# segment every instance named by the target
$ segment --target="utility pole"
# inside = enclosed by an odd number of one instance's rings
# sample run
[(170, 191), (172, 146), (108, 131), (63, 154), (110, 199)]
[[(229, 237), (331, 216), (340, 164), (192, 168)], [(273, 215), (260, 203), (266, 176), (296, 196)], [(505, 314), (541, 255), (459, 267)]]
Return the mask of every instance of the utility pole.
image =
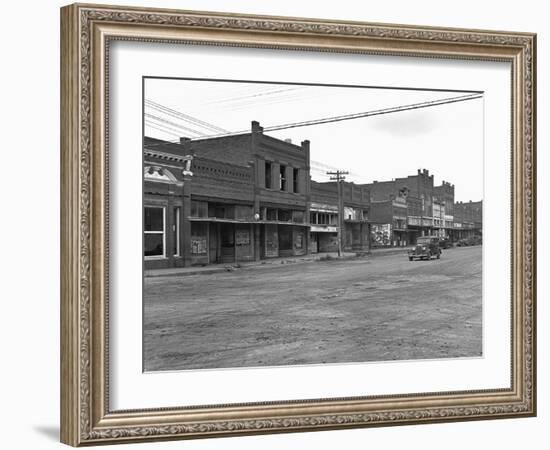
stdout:
[(333, 180), (337, 182), (338, 200), (338, 228), (337, 232), (338, 248), (338, 256), (341, 257), (342, 255), (343, 244), (342, 242), (343, 238), (344, 216), (344, 210), (343, 187), (343, 182), (345, 179), (345, 175), (348, 175), (350, 173), (347, 171), (336, 170), (338, 171), (330, 171), (325, 173), (331, 176), (329, 180)]

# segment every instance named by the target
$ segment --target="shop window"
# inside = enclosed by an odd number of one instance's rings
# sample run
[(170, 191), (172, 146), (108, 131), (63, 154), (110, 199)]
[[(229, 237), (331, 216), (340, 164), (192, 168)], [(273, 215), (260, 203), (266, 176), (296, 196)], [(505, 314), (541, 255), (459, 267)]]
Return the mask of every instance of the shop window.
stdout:
[(164, 207), (144, 207), (144, 257), (165, 257), (165, 226)]
[(295, 223), (303, 223), (304, 221), (304, 212), (302, 211), (292, 211), (292, 221)]
[(299, 193), (299, 169), (295, 168), (293, 168), (293, 192), (295, 193)]
[(281, 191), (286, 191), (287, 187), (286, 170), (286, 166), (282, 165), (280, 165), (280, 172), (279, 176), (280, 182), (279, 187)]
[(208, 204), (207, 202), (199, 201), (191, 201), (191, 216), (194, 217), (199, 217), (204, 218), (208, 217)]
[(266, 216), (267, 220), (272, 221), (276, 221), (277, 219), (277, 210), (274, 208), (267, 208), (266, 211)]
[(268, 190), (272, 188), (272, 166), (271, 162), (266, 161), (265, 164), (265, 186)]
[(173, 219), (172, 223), (173, 235), (173, 256), (180, 256), (180, 209), (181, 208), (177, 207), (173, 209)]
[(225, 213), (225, 210), (223, 206), (217, 204), (209, 203), (208, 208), (208, 217), (217, 218), (223, 218)]
[(240, 205), (236, 205), (235, 208), (235, 219), (246, 220), (251, 220), (253, 217), (253, 208), (250, 206)]
[(227, 219), (235, 219), (235, 206), (233, 205), (226, 205), (224, 209), (225, 209), (225, 212), (223, 217)]
[(293, 211), (280, 209), (278, 213), (278, 220), (281, 221), (286, 222), (290, 222), (292, 218), (292, 212)]
[(218, 204), (208, 203), (208, 217), (214, 218), (218, 218), (235, 219), (235, 205), (230, 205)]

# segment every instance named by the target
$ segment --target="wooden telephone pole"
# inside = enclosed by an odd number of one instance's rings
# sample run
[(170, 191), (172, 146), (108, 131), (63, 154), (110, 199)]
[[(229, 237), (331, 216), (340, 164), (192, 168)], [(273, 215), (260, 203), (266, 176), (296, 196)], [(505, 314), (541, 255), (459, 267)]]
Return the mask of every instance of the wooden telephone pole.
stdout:
[(331, 171), (327, 172), (327, 175), (331, 175), (330, 180), (333, 180), (337, 182), (338, 198), (338, 227), (337, 231), (338, 249), (338, 256), (341, 257), (343, 252), (343, 238), (344, 216), (343, 184), (343, 182), (345, 179), (345, 175), (349, 175), (349, 171), (342, 171), (338, 170), (336, 171)]

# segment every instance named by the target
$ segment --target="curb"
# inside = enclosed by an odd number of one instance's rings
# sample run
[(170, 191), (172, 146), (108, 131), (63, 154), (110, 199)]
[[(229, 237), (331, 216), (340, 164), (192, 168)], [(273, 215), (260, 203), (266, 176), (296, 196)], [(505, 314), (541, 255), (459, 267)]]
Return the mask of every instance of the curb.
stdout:
[(296, 265), (319, 262), (330, 262), (334, 261), (355, 259), (359, 257), (353, 255), (348, 256), (334, 257), (323, 259), (319, 258), (303, 259), (293, 259), (274, 261), (267, 261), (257, 264), (242, 264), (235, 265), (229, 264), (221, 267), (207, 268), (202, 267), (195, 269), (197, 270), (190, 269), (179, 271), (176, 270), (168, 272), (149, 271), (144, 272), (144, 278), (154, 278), (180, 276), (205, 275), (220, 273), (231, 272), (238, 270), (249, 269), (259, 269), (271, 267), (277, 267), (285, 265)]
[(360, 256), (354, 255), (345, 255), (340, 257), (332, 256), (328, 258), (324, 257), (305, 259), (292, 259), (276, 261), (263, 260), (266, 261), (258, 264), (245, 264), (233, 265), (229, 264), (224, 266), (207, 268), (201, 267), (195, 270), (189, 269), (180, 272), (176, 270), (164, 273), (155, 271), (145, 272), (143, 278), (152, 278), (182, 276), (205, 275), (220, 273), (231, 272), (244, 269), (259, 269), (269, 267), (277, 267), (283, 265), (301, 264), (319, 262), (327, 262), (348, 260), (377, 258), (387, 256), (392, 256), (400, 254), (406, 255), (408, 248), (397, 248), (389, 250), (372, 250)]

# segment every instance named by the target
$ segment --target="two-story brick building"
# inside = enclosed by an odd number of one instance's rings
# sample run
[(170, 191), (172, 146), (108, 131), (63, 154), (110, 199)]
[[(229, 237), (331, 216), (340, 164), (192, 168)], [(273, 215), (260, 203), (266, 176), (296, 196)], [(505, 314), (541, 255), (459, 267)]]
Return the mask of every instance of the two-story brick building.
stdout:
[(309, 141), (304, 141), (300, 146), (265, 135), (258, 122), (252, 122), (251, 133), (196, 140), (181, 139), (179, 143), (172, 143), (146, 138), (144, 144), (144, 255), (146, 268), (189, 266), (195, 264), (224, 263), (255, 260), (264, 258), (307, 254), (309, 245)]
[(380, 245), (388, 245), (401, 246), (415, 243), (417, 237), (431, 234), (433, 230), (433, 214), (434, 180), (427, 169), (418, 170), (417, 174), (388, 181), (375, 181), (366, 185), (370, 192), (373, 241)]
[(312, 253), (321, 252), (334, 252), (338, 250), (338, 228), (342, 229), (342, 246), (344, 251), (364, 252), (369, 250), (370, 246), (369, 234), (369, 208), (370, 202), (368, 189), (364, 186), (348, 182), (342, 182), (342, 204), (343, 215), (340, 219), (339, 210), (338, 187), (336, 182), (320, 182), (310, 181), (311, 202), (310, 207), (310, 249)]
[(407, 209), (406, 196), (402, 195), (395, 196), (391, 194), (388, 200), (371, 201), (370, 207), (370, 216), (372, 236), (371, 236), (373, 247), (394, 246), (405, 246), (409, 242), (409, 238), (407, 228)]

